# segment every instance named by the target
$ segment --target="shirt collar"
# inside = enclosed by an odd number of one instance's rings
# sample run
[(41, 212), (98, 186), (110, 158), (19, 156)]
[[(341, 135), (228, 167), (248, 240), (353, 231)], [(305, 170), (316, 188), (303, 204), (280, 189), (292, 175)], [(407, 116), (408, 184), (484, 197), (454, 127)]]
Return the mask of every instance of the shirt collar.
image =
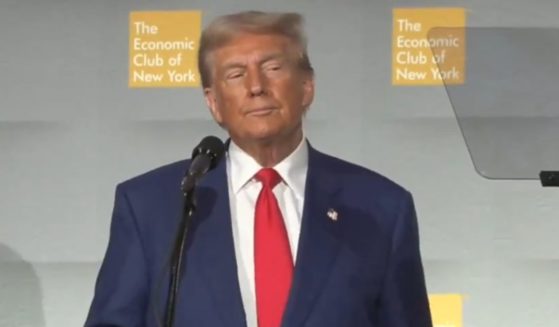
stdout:
[[(283, 182), (287, 184), (288, 187), (292, 189), (297, 197), (303, 198), (307, 171), (308, 167), (308, 145), (304, 136), (301, 141), (294, 151), (280, 162), (273, 167), (282, 178)], [(231, 140), (228, 148), (227, 157), (229, 161), (231, 177), (231, 185), (234, 193), (238, 193), (254, 176), (259, 170), (263, 168), (258, 162), (244, 151)]]

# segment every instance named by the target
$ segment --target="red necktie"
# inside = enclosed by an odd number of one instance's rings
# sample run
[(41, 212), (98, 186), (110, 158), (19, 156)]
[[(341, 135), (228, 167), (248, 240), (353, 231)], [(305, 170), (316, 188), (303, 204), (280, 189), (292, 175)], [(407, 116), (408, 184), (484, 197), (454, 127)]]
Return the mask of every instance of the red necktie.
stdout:
[(255, 214), (254, 256), (255, 264), (255, 281), (258, 327), (280, 327), (292, 280), (293, 268), (293, 262), (288, 238), (282, 215), (275, 196), (271, 190), (282, 180), (279, 175), (273, 168), (263, 168), (256, 174), (256, 178), (262, 182), (263, 186), (257, 200)]

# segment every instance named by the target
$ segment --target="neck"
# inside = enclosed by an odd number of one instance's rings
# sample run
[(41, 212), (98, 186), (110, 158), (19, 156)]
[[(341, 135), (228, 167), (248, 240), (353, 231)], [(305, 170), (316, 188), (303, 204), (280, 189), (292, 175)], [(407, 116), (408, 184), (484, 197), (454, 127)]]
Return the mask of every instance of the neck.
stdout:
[(293, 152), (301, 142), (303, 135), (301, 130), (295, 136), (281, 140), (269, 141), (249, 142), (245, 142), (233, 139), (236, 145), (257, 161), (262, 167), (272, 167), (279, 163)]

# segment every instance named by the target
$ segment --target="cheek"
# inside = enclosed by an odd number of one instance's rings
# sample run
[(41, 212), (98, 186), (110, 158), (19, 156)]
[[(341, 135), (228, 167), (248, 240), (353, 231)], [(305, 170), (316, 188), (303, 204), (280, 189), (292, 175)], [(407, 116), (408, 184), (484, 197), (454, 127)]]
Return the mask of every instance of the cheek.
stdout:
[(217, 106), (223, 117), (232, 117), (239, 114), (242, 103), (242, 101), (239, 96), (230, 92), (222, 92), (217, 100)]
[(283, 97), (282, 101), (288, 106), (290, 115), (296, 115), (304, 109), (302, 108), (304, 101), (304, 91), (300, 88), (294, 87), (291, 85), (287, 85), (284, 89), (282, 93)]

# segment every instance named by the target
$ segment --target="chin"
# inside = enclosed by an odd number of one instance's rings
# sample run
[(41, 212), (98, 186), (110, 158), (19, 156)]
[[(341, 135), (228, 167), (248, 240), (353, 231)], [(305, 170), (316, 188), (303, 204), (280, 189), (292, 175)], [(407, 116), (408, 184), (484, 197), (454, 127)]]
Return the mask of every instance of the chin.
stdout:
[(249, 140), (253, 140), (259, 142), (270, 142), (275, 140), (279, 138), (281, 138), (281, 134), (277, 131), (274, 131), (268, 130), (266, 131), (260, 131), (249, 133), (247, 135), (246, 139)]
[(274, 125), (268, 124), (254, 124), (251, 128), (246, 131), (247, 138), (262, 139), (266, 139), (273, 138), (277, 137), (281, 135), (282, 130), (281, 126)]

